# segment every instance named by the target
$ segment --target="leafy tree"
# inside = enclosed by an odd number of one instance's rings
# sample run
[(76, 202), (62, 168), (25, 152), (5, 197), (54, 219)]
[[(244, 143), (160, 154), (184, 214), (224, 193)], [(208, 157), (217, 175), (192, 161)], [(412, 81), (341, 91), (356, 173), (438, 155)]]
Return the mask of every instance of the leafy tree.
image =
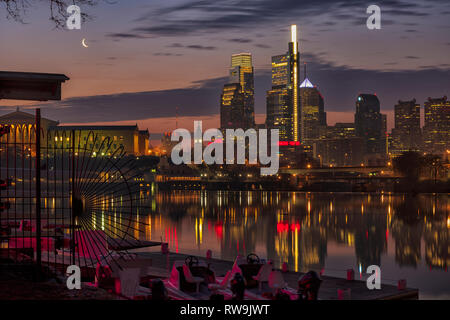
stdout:
[(424, 173), (427, 177), (435, 180), (436, 181), (439, 175), (440, 171), (444, 168), (441, 157), (437, 155), (436, 155), (429, 154), (424, 156), (422, 160), (423, 164)]
[(421, 171), (423, 165), (423, 161), (422, 157), (418, 152), (408, 151), (394, 159), (394, 170), (409, 180), (413, 182), (417, 181), (419, 179)]

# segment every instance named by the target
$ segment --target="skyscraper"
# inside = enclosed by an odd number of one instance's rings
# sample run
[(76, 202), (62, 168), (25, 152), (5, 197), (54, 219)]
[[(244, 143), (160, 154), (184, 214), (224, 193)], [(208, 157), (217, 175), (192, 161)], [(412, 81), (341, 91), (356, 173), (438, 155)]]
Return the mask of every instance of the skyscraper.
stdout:
[(245, 96), (242, 92), (241, 84), (237, 83), (225, 84), (223, 90), (221, 97), (220, 120), (221, 124), (221, 129), (237, 129), (242, 128), (244, 129), (246, 124), (245, 121), (244, 111), (245, 107)]
[(250, 53), (241, 53), (232, 55), (231, 60), (231, 65), (229, 75), (229, 83), (224, 86), (221, 102), (221, 116), (224, 115), (225, 119), (221, 119), (221, 123), (222, 129), (231, 128), (244, 128), (242, 129), (254, 128), (255, 124), (254, 115), (254, 72), (252, 64), (252, 57)]
[(395, 126), (392, 130), (392, 146), (391, 151), (395, 156), (406, 151), (416, 151), (420, 150), (422, 137), (420, 123), (420, 104), (417, 104), (415, 99), (408, 101), (398, 101), (394, 108), (395, 116)]
[(267, 117), (266, 124), (269, 129), (280, 129), (280, 141), (287, 141), (292, 145), (299, 145), (301, 140), (301, 129), (300, 131), (301, 115), (299, 93), (299, 54), (297, 36), (297, 29), (296, 25), (291, 25), (291, 41), (288, 46), (288, 51), (285, 55), (272, 56), (272, 89), (267, 92)]
[(280, 141), (292, 141), (292, 111), (290, 90), (285, 86), (275, 86), (271, 90), (267, 92), (267, 118), (266, 122), (267, 128), (272, 129), (279, 129), (279, 137)]
[(284, 54), (284, 55), (273, 56), (272, 59), (272, 87), (283, 86), (287, 86), (289, 82), (289, 60), (288, 55)]
[(424, 104), (424, 111), (425, 121), (423, 130), (424, 134), (424, 147), (426, 152), (437, 154), (441, 154), (450, 149), (450, 101), (448, 101), (446, 96), (435, 99), (429, 98)]
[(380, 103), (378, 97), (372, 94), (360, 94), (357, 98), (356, 105), (355, 122), (356, 134), (364, 139), (364, 152), (367, 158), (384, 158), (386, 155), (386, 135), (384, 127), (383, 115), (380, 112)]
[(321, 127), (326, 127), (326, 114), (324, 111), (324, 100), (317, 87), (310, 82), (308, 78), (305, 79), (300, 86), (300, 103), (302, 112), (301, 115), (301, 132), (302, 142), (308, 145), (312, 145), (312, 140), (320, 138)]
[(291, 41), (289, 44), (289, 68), (290, 82), (289, 86), (292, 91), (293, 121), (293, 141), (297, 142), (301, 141), (300, 128), (300, 121), (301, 113), (299, 101), (299, 81), (300, 77), (299, 68), (299, 56), (297, 36), (297, 26), (292, 24), (291, 29)]
[(363, 161), (363, 157), (364, 139), (356, 136), (356, 132), (354, 123), (337, 123), (333, 126), (327, 126), (324, 133), (322, 133), (319, 139), (313, 140), (313, 151), (314, 157), (320, 161), (320, 164), (326, 166), (331, 165), (340, 167), (345, 166), (359, 166)]

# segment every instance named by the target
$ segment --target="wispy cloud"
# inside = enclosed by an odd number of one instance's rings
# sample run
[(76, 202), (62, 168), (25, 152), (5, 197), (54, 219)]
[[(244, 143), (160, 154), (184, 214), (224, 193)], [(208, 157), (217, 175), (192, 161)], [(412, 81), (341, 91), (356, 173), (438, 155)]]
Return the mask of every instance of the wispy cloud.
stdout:
[[(226, 29), (240, 29), (244, 27), (258, 26), (262, 24), (295, 18), (321, 17), (326, 16), (326, 22), (319, 23), (323, 26), (333, 26), (345, 19), (353, 23), (360, 23), (368, 4), (366, 0), (320, 0), (310, 1), (288, 0), (236, 0), (231, 2), (227, 0), (189, 0), (182, 3), (171, 4), (147, 12), (135, 21), (140, 25), (134, 28), (129, 32), (149, 36), (177, 36), (181, 35), (205, 33), (213, 31), (222, 31)], [(419, 1), (389, 0), (381, 3), (384, 15), (395, 17), (423, 17), (429, 15)], [(430, 0), (429, 4), (439, 3), (439, 0)], [(395, 20), (385, 20), (386, 24), (392, 24)]]
[(185, 48), (199, 50), (215, 50), (218, 49), (214, 46), (205, 46), (197, 44), (185, 45), (178, 43), (174, 43), (172, 44), (167, 46), (167, 47), (172, 48)]
[(110, 33), (106, 35), (107, 37), (117, 39), (145, 39), (149, 37), (147, 37), (139, 34), (133, 33)]
[(231, 39), (228, 39), (229, 42), (242, 43), (251, 43), (252, 41), (251, 39), (239, 38), (235, 38)]
[(210, 46), (196, 45), (189, 45), (187, 46), (186, 47), (186, 48), (200, 50), (213, 50), (218, 49), (214, 46)]
[(255, 44), (255, 47), (266, 49), (266, 48), (270, 48), (272, 47), (266, 44)]
[(153, 56), (181, 56), (183, 55), (178, 53), (162, 52), (155, 52), (157, 53), (153, 53)]
[[(219, 99), (223, 86), (228, 79), (224, 77), (194, 81), (190, 87), (178, 89), (71, 98), (59, 102), (43, 103), (39, 104), (45, 117), (69, 123), (78, 122), (123, 121), (140, 119), (173, 117), (178, 106), (179, 116), (199, 117), (208, 116), (219, 113)], [(380, 98), (383, 110), (391, 110), (398, 99), (411, 99), (411, 92), (418, 101), (424, 101), (429, 96), (437, 97), (450, 94), (450, 71), (449, 67), (439, 69), (432, 66), (423, 65), (419, 70), (411, 71), (400, 71), (396, 70), (382, 71), (356, 69), (324, 62), (319, 57), (312, 55), (304, 55), (304, 59), (308, 62), (308, 76), (313, 83), (318, 86), (325, 99), (325, 106), (327, 111), (354, 112), (355, 97), (362, 92), (376, 92)], [(261, 70), (255, 74), (255, 87), (256, 113), (262, 114), (266, 112), (266, 92), (271, 86), (271, 70)], [(397, 62), (388, 62), (384, 65), (394, 66)], [(434, 79), (441, 79), (438, 83)]]

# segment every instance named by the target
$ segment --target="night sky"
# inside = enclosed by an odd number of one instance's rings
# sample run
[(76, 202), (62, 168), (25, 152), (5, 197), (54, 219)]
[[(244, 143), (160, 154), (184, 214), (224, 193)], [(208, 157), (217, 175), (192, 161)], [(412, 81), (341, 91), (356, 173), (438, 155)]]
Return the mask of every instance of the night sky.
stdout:
[[(204, 126), (217, 127), (221, 89), (227, 78), (231, 54), (250, 51), (254, 58), (257, 123), (265, 122), (265, 93), (270, 87), (270, 56), (285, 53), (290, 36), (289, 29), (290, 23), (299, 25), (301, 60), (308, 65), (308, 77), (322, 92), (330, 126), (337, 121), (353, 121), (356, 96), (360, 93), (376, 93), (380, 99), (383, 112), (387, 113), (389, 128), (393, 125), (393, 108), (398, 99), (407, 100), (414, 98), (422, 105), (426, 98), (450, 95), (450, 0), (411, 1), (389, 0), (384, 1), (286, 0), (164, 0), (118, 0), (99, 3), (93, 7), (80, 7), (93, 18), (83, 24), (81, 30), (57, 30), (49, 19), (49, 8), (40, 1), (27, 9), (23, 24), (7, 18), (4, 3), (0, 2), (0, 70), (63, 73), (72, 78), (63, 87), (63, 102), (44, 103), (0, 101), (0, 115), (10, 111), (18, 104), (23, 110), (40, 106), (45, 117), (67, 123), (86, 123), (137, 124), (154, 134), (175, 128), (175, 108), (179, 107), (179, 127), (193, 128), (193, 120), (204, 120)], [(366, 8), (371, 4), (380, 5), (382, 12), (382, 30), (368, 30), (366, 26)], [(84, 37), (90, 48), (84, 48), (80, 43)]]

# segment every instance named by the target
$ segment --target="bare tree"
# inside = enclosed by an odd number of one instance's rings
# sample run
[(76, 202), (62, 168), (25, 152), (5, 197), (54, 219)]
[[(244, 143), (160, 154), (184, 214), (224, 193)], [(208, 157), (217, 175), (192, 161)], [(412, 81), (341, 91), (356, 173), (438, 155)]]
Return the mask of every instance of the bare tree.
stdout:
[[(53, 22), (57, 28), (61, 28), (65, 26), (66, 19), (70, 15), (67, 13), (67, 9), (70, 5), (87, 6), (92, 6), (97, 4), (100, 0), (0, 0), (0, 8), (2, 4), (6, 7), (7, 18), (9, 18), (19, 22), (24, 23), (24, 16), (28, 10), (32, 5), (37, 4), (46, 3), (49, 7), (50, 15), (49, 19)], [(82, 20), (85, 21), (90, 18), (90, 15), (82, 11), (81, 14)], [(108, 2), (107, 0), (103, 1)]]

